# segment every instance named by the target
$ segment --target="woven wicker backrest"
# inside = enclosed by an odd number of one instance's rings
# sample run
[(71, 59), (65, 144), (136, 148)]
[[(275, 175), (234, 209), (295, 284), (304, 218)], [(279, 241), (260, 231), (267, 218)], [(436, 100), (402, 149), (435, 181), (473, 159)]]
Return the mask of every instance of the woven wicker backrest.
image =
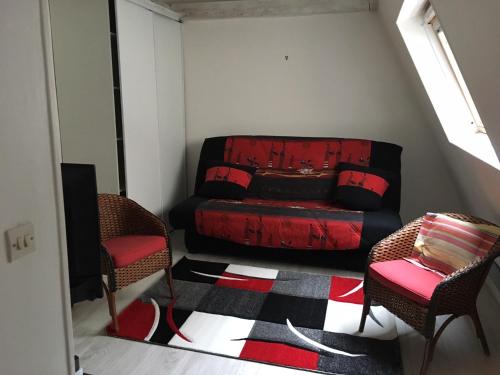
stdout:
[(167, 230), (165, 225), (162, 220), (152, 213), (146, 210), (133, 200), (114, 194), (99, 194), (98, 198), (101, 236), (101, 240), (104, 241), (118, 236), (139, 234), (142, 235), (158, 235), (167, 237)]
[(130, 234), (130, 204), (128, 199), (117, 195), (109, 194), (99, 194), (98, 199), (101, 236), (101, 240), (104, 241), (114, 237)]

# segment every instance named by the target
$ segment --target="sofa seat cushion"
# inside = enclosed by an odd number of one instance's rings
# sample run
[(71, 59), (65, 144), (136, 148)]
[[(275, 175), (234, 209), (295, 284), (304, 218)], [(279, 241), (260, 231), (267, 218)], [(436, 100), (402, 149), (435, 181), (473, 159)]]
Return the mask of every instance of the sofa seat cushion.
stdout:
[(391, 290), (423, 306), (427, 306), (437, 285), (443, 280), (444, 276), (417, 266), (405, 260), (404, 259), (373, 263), (369, 267), (369, 276)]
[(344, 210), (323, 202), (277, 201), (253, 199), (246, 199), (245, 201), (221, 200), (209, 200), (202, 203), (198, 206), (195, 213), (196, 229), (199, 234), (245, 245), (278, 248), (313, 250), (346, 250), (359, 248), (363, 226), (363, 212)]
[[(362, 222), (361, 234), (361, 238), (357, 247), (350, 249), (362, 249), (369, 250), (376, 243), (395, 231), (402, 227), (402, 223), (398, 214), (392, 210), (387, 209), (385, 210), (366, 212), (354, 212), (359, 215)], [(327, 201), (288, 201), (247, 198), (240, 202), (232, 202), (233, 206), (239, 205), (244, 209), (249, 207), (254, 207), (255, 212), (263, 212), (271, 208), (266, 208), (260, 209), (257, 207), (270, 207), (274, 210), (281, 208), (292, 214), (305, 208), (312, 217), (319, 213), (329, 212), (339, 210), (332, 206), (332, 203)], [(196, 230), (201, 235), (196, 229), (196, 214), (199, 209), (211, 204), (209, 199), (197, 196), (193, 196), (177, 204), (169, 213), (169, 224), (176, 229)], [(205, 231), (208, 228), (203, 228), (205, 235), (214, 238), (224, 239), (234, 243), (236, 241), (226, 238), (220, 238), (220, 233), (214, 233), (214, 235)], [(224, 215), (219, 215), (221, 221)], [(260, 247), (270, 247), (261, 245)]]
[(160, 251), (165, 250), (167, 245), (165, 237), (150, 235), (128, 235), (113, 238), (103, 242), (104, 246), (113, 259), (116, 268), (126, 267), (140, 260), (156, 253)]

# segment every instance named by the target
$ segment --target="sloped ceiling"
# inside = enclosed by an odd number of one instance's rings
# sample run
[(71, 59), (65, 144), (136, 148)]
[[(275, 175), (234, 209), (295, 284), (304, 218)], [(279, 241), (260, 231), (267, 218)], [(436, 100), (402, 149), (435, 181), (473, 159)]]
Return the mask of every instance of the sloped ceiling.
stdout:
[[(445, 28), (447, 37), (456, 58), (482, 118), (491, 141), (498, 155), (500, 155), (500, 114), (497, 105), (488, 105), (492, 101), (496, 101), (499, 96), (500, 79), (497, 73), (500, 50), (495, 42), (500, 34), (500, 30), (496, 16), (500, 8), (500, 3), (496, 0), (481, 0), (482, 7), (475, 7), (476, 3), (465, 0), (434, 0), (433, 4)], [(403, 66), (415, 91), (416, 97), (430, 126), (433, 130), (435, 138), (439, 141), (443, 155), (453, 174), (457, 188), (463, 197), (464, 211), (500, 224), (500, 172), (494, 168), (448, 142), (399, 32), (395, 23), (404, 0), (379, 0), (378, 15), (385, 27)], [(481, 20), (479, 28), (469, 28), (464, 19)], [(462, 31), (470, 38), (465, 44), (461, 42), (463, 36)]]
[(372, 11), (376, 9), (376, 0), (152, 0), (158, 4), (167, 7), (180, 14), (183, 19), (203, 19), (216, 18), (249, 17), (286, 16), (309, 15), (313, 14), (355, 12)]

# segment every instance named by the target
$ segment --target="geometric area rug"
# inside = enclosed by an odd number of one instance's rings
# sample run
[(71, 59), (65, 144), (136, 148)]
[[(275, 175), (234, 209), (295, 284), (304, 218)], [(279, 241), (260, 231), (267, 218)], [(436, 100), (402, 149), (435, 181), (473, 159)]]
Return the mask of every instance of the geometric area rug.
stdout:
[(352, 278), (283, 271), (265, 268), (192, 260), (184, 257), (173, 268), (174, 284), (176, 299), (170, 300), (165, 277), (154, 285), (119, 314), (120, 331), (116, 334), (108, 325), (108, 334), (115, 336), (188, 350), (328, 374), (402, 374), (400, 350), (394, 316), (384, 308), (373, 304), (363, 334), (358, 333), (363, 301), (362, 280)]

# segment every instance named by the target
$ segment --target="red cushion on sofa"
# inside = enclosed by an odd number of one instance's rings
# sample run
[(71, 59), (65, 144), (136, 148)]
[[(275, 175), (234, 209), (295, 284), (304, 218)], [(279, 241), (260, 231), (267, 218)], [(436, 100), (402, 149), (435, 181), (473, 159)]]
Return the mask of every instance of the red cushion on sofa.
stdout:
[(153, 254), (162, 250), (166, 249), (166, 241), (165, 237), (148, 235), (127, 235), (113, 238), (102, 243), (113, 259), (116, 268), (125, 267)]
[(372, 263), (369, 267), (369, 275), (381, 284), (390, 289), (406, 297), (419, 304), (426, 306), (429, 302), (436, 287), (442, 280), (443, 276), (419, 267), (405, 260), (393, 260), (382, 262)]

